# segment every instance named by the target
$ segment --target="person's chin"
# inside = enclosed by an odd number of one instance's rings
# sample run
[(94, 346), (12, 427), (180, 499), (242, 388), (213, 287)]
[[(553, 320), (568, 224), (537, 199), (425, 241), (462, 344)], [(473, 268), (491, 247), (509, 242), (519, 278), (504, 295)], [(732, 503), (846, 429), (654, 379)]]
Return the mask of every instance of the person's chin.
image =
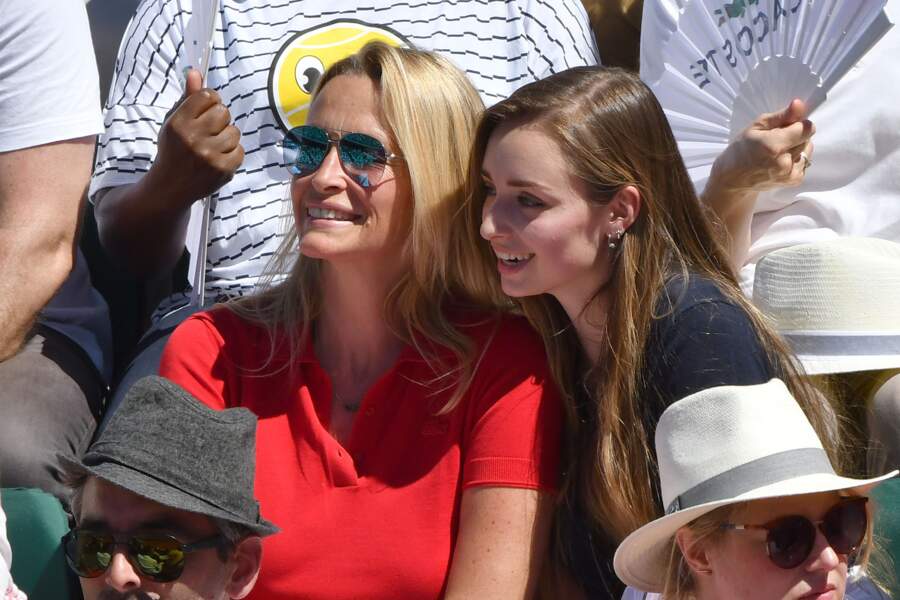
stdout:
[(508, 296), (514, 298), (521, 298), (539, 295), (542, 292), (533, 288), (528, 281), (519, 279), (518, 280), (508, 277), (501, 276), (501, 290)]

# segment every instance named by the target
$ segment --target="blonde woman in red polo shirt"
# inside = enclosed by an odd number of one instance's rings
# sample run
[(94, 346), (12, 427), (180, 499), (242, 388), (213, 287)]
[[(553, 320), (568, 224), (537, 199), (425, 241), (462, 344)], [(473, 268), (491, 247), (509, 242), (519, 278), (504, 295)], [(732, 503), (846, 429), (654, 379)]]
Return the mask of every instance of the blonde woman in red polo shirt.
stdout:
[(280, 599), (423, 598), (530, 598), (546, 545), (558, 470), (560, 406), (541, 342), (523, 321), (482, 309), (502, 303), (499, 287), (477, 286), (467, 278), (477, 261), (476, 248), (453, 238), (476, 120), (482, 108), (479, 96), (461, 71), (430, 53), (371, 45), (325, 72), (310, 108), (307, 125), (292, 130), (284, 140), (286, 162), (294, 175), (290, 194), (296, 224), (279, 257), (290, 277), (255, 296), (194, 316), (175, 331), (164, 353), (160, 371), (213, 407), (247, 406), (259, 416), (256, 488), (264, 513), (283, 529), (265, 541), (262, 574), (250, 598)]

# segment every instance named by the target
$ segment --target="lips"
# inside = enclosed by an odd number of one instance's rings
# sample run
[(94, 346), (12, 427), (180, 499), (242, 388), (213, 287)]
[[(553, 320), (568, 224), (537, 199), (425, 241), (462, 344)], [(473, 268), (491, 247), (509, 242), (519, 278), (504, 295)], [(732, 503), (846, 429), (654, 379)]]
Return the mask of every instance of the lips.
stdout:
[(361, 215), (333, 208), (319, 207), (308, 207), (306, 212), (307, 218), (315, 220), (346, 222), (355, 222), (361, 219)]
[(524, 263), (531, 259), (535, 254), (518, 254), (499, 251), (495, 250), (495, 253), (501, 263), (510, 266), (516, 266)]
[(836, 590), (836, 586), (829, 584), (822, 588), (808, 593), (802, 596), (799, 600), (835, 600), (837, 597)]

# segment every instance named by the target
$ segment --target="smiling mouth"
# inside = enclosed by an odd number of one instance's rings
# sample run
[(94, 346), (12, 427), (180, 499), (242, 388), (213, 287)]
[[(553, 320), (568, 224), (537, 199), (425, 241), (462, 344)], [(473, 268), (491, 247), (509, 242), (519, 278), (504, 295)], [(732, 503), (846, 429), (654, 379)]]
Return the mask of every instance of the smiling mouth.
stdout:
[(501, 263), (511, 266), (515, 266), (520, 265), (530, 260), (535, 254), (515, 254), (499, 252), (495, 252), (496, 255)]
[(330, 209), (309, 207), (306, 212), (308, 218), (318, 220), (346, 222), (356, 222), (362, 218), (361, 215)]

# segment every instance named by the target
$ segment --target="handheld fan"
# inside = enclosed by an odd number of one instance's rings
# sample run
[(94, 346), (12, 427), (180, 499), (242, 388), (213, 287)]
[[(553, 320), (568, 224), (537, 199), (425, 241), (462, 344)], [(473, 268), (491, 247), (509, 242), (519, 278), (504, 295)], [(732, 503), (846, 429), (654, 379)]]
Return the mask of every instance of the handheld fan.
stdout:
[(666, 113), (693, 182), (702, 191), (713, 162), (726, 146), (761, 114), (784, 109), (793, 98), (803, 99), (812, 112), (841, 78), (892, 26), (883, 10), (887, 0), (645, 0), (643, 13), (641, 47), (641, 76), (657, 96)]
[[(183, 46), (181, 58), (182, 70), (189, 67), (199, 70), (205, 85), (209, 64), (209, 58), (212, 47), (217, 0), (193, 0), (190, 14), (183, 32)], [(191, 303), (203, 307), (205, 300), (205, 283), (209, 220), (213, 208), (211, 200), (208, 196), (192, 204), (186, 239), (186, 245), (191, 256), (188, 277), (192, 284)]]

